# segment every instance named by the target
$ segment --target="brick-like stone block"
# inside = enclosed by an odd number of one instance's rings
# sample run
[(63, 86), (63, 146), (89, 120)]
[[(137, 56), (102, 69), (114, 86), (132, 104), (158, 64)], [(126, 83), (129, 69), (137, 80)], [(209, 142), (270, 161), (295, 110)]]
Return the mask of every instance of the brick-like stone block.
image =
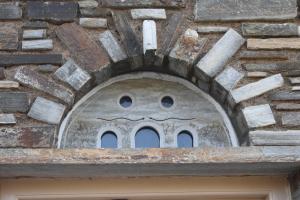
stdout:
[[(18, 31), (17, 27), (12, 24), (2, 23), (0, 23), (0, 50), (9, 50), (7, 51), (17, 50), (18, 48), (18, 43), (19, 39), (18, 35)], [(0, 11), (1, 13), (1, 9), (0, 7)], [(1, 7), (1, 3), (0, 5)]]
[(87, 28), (107, 28), (107, 19), (103, 18), (80, 18), (79, 21), (80, 26)]
[(269, 39), (247, 39), (247, 48), (251, 50), (271, 50), (278, 49), (276, 50), (289, 49), (300, 49), (300, 38), (273, 38)]
[(18, 5), (11, 3), (0, 3), (0, 20), (11, 20), (18, 19), (22, 18), (22, 9)]
[(165, 19), (167, 18), (165, 9), (132, 9), (131, 11), (131, 15), (133, 19)]
[(132, 0), (102, 0), (102, 4), (104, 7), (119, 8), (127, 8), (136, 7), (134, 8), (141, 7), (155, 7), (172, 8), (176, 8), (185, 7), (186, 5), (186, 0), (175, 0), (177, 1), (171, 0), (163, 0), (165, 1), (157, 0), (144, 0), (140, 1)]
[(45, 29), (38, 29), (36, 30), (24, 30), (23, 33), (23, 39), (41, 39), (46, 37), (47, 35), (47, 30)]
[(298, 25), (296, 24), (289, 23), (279, 24), (259, 23), (243, 23), (242, 26), (242, 32), (244, 36), (261, 37), (278, 37), (282, 36), (283, 37), (294, 36), (298, 36)]
[(0, 112), (0, 125), (9, 125), (18, 123), (16, 121), (16, 120), (15, 116), (12, 114), (1, 114)]
[(44, 21), (28, 21), (24, 23), (23, 26), (24, 29), (48, 29), (48, 23)]
[(40, 50), (38, 51), (45, 50), (52, 50), (53, 48), (53, 41), (50, 39), (44, 39), (42, 40), (28, 40), (22, 41), (22, 49), (23, 51), (27, 51)]
[(300, 124), (300, 112), (287, 112), (282, 114), (282, 124), (283, 126), (292, 127), (299, 126)]
[(254, 60), (261, 59), (266, 60), (270, 59), (284, 60), (288, 60), (288, 56), (286, 52), (274, 51), (241, 51), (239, 55), (240, 60), (241, 59), (248, 60)]
[(62, 54), (0, 54), (0, 65), (5, 66), (19, 65), (28, 64), (55, 64), (59, 65), (63, 63), (63, 61)]
[(32, 118), (37, 120), (45, 122), (51, 124), (59, 124), (61, 120), (66, 108), (64, 105), (45, 99), (41, 97), (37, 97), (29, 111), (27, 115)]
[(250, 131), (249, 136), (250, 144), (256, 146), (299, 146), (300, 144), (300, 131), (298, 130), (277, 131), (267, 131), (259, 130), (257, 131)]
[(300, 100), (300, 92), (295, 91), (283, 90), (284, 91), (280, 91), (274, 92), (274, 93), (270, 95), (271, 100), (276, 101), (295, 101)]
[(30, 103), (29, 97), (28, 93), (22, 92), (0, 92), (0, 112), (12, 113), (16, 112), (20, 112), (24, 113), (28, 111)]
[(98, 7), (99, 3), (95, 0), (80, 0), (79, 2), (78, 0), (79, 8), (94, 8)]

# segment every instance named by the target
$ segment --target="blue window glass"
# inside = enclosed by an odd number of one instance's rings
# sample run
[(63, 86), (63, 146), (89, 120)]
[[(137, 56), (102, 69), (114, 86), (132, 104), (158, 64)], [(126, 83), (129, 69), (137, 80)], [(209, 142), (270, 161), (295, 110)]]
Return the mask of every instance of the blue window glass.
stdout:
[(117, 137), (115, 133), (111, 131), (108, 131), (104, 133), (101, 138), (101, 148), (118, 148), (118, 141)]
[(192, 148), (193, 146), (193, 137), (191, 133), (187, 131), (183, 131), (179, 133), (177, 137), (177, 141), (179, 149), (180, 148)]
[(150, 127), (146, 127), (142, 128), (136, 133), (135, 138), (135, 147), (138, 148), (159, 148), (160, 146), (160, 140), (159, 135), (157, 131)]

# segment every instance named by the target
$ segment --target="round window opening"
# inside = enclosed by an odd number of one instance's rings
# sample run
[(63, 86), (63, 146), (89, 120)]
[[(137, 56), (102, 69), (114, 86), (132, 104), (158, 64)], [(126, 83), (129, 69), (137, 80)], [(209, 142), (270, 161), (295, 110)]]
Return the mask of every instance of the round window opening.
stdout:
[(169, 96), (166, 96), (162, 98), (161, 101), (162, 106), (166, 108), (170, 108), (174, 105), (174, 101), (173, 98)]
[(123, 108), (128, 108), (132, 105), (132, 101), (133, 102), (131, 97), (127, 96), (124, 96), (120, 98), (119, 103)]

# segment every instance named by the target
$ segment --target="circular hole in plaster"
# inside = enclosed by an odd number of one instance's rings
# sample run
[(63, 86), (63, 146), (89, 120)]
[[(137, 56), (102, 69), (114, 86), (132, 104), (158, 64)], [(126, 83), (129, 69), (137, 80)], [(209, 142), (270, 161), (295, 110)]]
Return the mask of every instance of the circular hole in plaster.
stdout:
[(119, 104), (124, 108), (129, 108), (132, 104), (133, 102), (131, 97), (127, 96), (122, 96), (119, 101)]
[(174, 105), (174, 101), (173, 98), (169, 96), (166, 96), (162, 98), (161, 101), (162, 106), (166, 108), (170, 108)]

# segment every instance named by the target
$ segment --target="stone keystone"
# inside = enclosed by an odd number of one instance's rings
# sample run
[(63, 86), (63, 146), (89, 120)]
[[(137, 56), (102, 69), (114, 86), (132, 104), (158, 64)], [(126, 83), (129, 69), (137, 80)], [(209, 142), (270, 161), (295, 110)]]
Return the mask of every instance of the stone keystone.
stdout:
[(240, 48), (243, 44), (244, 44), (245, 40), (242, 36), (232, 29), (229, 29), (226, 33), (213, 47), (198, 63), (195, 67), (195, 70), (196, 76), (206, 82), (207, 82), (212, 78), (216, 76), (219, 72), (221, 72), (224, 67), (230, 59)]

